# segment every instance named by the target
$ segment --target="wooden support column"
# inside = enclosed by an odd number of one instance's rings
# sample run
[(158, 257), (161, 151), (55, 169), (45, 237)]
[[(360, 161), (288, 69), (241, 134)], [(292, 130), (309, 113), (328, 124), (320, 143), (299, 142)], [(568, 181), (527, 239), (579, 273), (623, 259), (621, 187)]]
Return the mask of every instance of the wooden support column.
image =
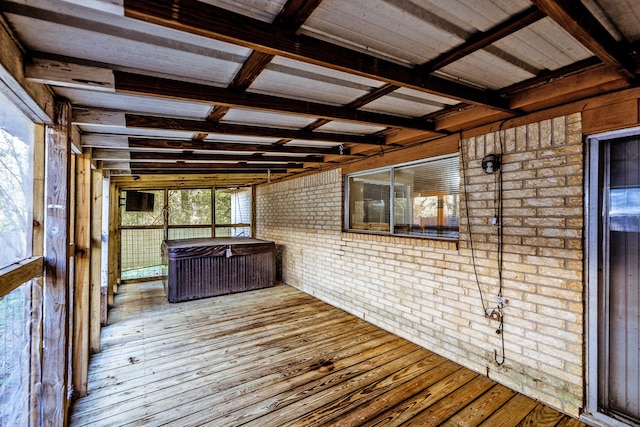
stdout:
[(90, 316), (89, 329), (90, 353), (96, 353), (100, 352), (101, 302), (101, 294), (100, 290), (101, 282), (101, 260), (102, 238), (102, 170), (91, 170), (92, 199), (91, 214), (91, 256), (90, 287)]
[[(41, 417), (41, 405), (42, 379), (40, 375), (42, 363), (42, 340), (43, 326), (42, 311), (40, 303), (42, 296), (42, 288), (44, 284), (44, 276), (35, 280), (31, 288), (31, 316), (30, 335), (32, 339), (30, 345), (30, 367), (31, 377), (30, 384), (32, 392), (29, 397), (29, 427), (38, 427), (43, 425)], [(46, 152), (45, 141), (45, 126), (36, 124), (34, 136), (33, 175), (33, 219), (32, 256), (44, 256), (44, 232), (45, 210), (44, 204), (45, 184), (45, 156)]]
[(71, 106), (67, 103), (57, 103), (56, 108), (55, 124), (47, 127), (46, 134), (46, 150), (47, 154), (45, 196), (45, 279), (44, 300), (42, 389), (43, 409), (43, 425), (56, 427), (66, 425), (68, 402), (68, 351), (69, 321), (68, 290), (69, 228), (69, 190), (70, 134)]
[(109, 246), (110, 238), (109, 233), (110, 211), (110, 204), (111, 200), (110, 193), (110, 182), (109, 171), (104, 171), (102, 181), (102, 192), (103, 196), (102, 203), (101, 248), (101, 306), (100, 313), (101, 325), (105, 326), (107, 322), (108, 306), (113, 304), (113, 300), (109, 298)]
[(109, 284), (108, 293), (110, 306), (114, 305), (114, 295), (118, 293), (119, 269), (119, 256), (120, 248), (119, 244), (118, 211), (119, 205), (118, 192), (115, 183), (111, 182), (109, 188), (110, 196), (109, 209), (110, 207), (109, 220)]
[(91, 255), (91, 185), (91, 149), (87, 149), (80, 155), (76, 157), (75, 238), (75, 271), (74, 316), (73, 375), (74, 397), (84, 397), (87, 393), (89, 354), (90, 287)]

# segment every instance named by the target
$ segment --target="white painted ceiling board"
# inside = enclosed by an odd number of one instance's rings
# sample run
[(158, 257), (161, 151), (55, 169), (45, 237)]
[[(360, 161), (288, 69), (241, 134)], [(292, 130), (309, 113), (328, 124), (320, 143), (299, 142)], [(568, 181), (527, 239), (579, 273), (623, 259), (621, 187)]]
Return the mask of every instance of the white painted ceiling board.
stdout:
[(179, 101), (165, 98), (155, 98), (147, 96), (87, 90), (59, 87), (54, 89), (56, 94), (69, 100), (75, 105), (89, 107), (124, 111), (141, 114), (202, 120), (206, 118), (211, 110), (212, 106), (207, 104), (190, 102)]

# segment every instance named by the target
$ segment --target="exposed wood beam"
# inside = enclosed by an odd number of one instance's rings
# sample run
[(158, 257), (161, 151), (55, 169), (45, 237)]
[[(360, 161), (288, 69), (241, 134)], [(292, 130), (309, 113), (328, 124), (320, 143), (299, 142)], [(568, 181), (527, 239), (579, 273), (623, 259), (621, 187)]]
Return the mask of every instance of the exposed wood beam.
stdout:
[(33, 63), (28, 66), (25, 72), (29, 80), (54, 86), (71, 87), (128, 93), (216, 105), (218, 107), (241, 107), (280, 112), (282, 113), (356, 122), (362, 122), (380, 125), (432, 131), (432, 124), (423, 120), (358, 110), (353, 108), (254, 93), (248, 93), (236, 90), (139, 74), (110, 70), (99, 67), (77, 64), (70, 58), (52, 60), (43, 58), (34, 58)]
[(421, 120), (364, 111), (351, 108), (281, 97), (252, 93), (242, 92), (195, 83), (172, 80), (150, 76), (114, 71), (116, 92), (120, 92), (147, 95), (190, 101), (258, 109), (300, 115), (355, 122), (361, 122), (389, 126), (425, 130), (433, 130), (432, 124)]
[(285, 28), (292, 31), (296, 31), (307, 19), (320, 4), (323, 0), (288, 0), (284, 7), (274, 21), (274, 25)]
[(482, 90), (435, 76), (425, 75), (417, 70), (308, 36), (298, 34), (261, 21), (237, 14), (197, 0), (176, 0), (157, 3), (155, 0), (125, 0), (124, 5), (126, 16), (246, 47), (273, 55), (277, 55), (375, 79), (384, 81), (388, 83), (501, 110), (511, 111), (507, 99), (502, 98), (494, 92)]
[(217, 122), (181, 119), (163, 118), (149, 116), (125, 114), (127, 128), (158, 129), (166, 130), (199, 132), (211, 134), (217, 134), (294, 139), (313, 141), (325, 141), (329, 142), (372, 145), (385, 145), (385, 138), (377, 136), (367, 136), (331, 133), (319, 132), (304, 130), (286, 129), (241, 125)]
[(429, 73), (434, 71), (458, 60), (476, 51), (486, 47), (499, 40), (523, 28), (536, 22), (545, 16), (540, 9), (534, 6), (521, 12), (498, 24), (494, 27), (486, 31), (472, 34), (463, 44), (452, 49), (440, 55), (436, 58), (418, 67), (422, 72)]
[(129, 138), (128, 145), (131, 149), (148, 149), (159, 150), (157, 149), (172, 150), (191, 151), (195, 150), (202, 151), (235, 151), (302, 154), (333, 155), (350, 155), (350, 149), (347, 147), (332, 147), (328, 148), (295, 146), (231, 143), (217, 142), (156, 139)]
[(271, 61), (275, 57), (273, 55), (254, 50), (244, 63), (232, 82), (229, 87), (236, 90), (245, 91)]
[(219, 161), (239, 161), (243, 162), (250, 161), (277, 162), (297, 162), (320, 163), (324, 162), (324, 157), (314, 155), (308, 156), (265, 156), (261, 153), (255, 154), (240, 155), (224, 154), (195, 154), (191, 152), (176, 153), (138, 152), (131, 152), (129, 155), (131, 161), (173, 161), (196, 162)]
[(390, 84), (386, 84), (373, 90), (350, 103), (348, 106), (352, 108), (359, 108), (396, 90), (399, 89), (399, 86)]
[(276, 170), (299, 169), (303, 169), (304, 165), (301, 163), (251, 163), (242, 162), (234, 163), (191, 163), (177, 162), (172, 164), (163, 162), (130, 162), (131, 169), (162, 169), (171, 170), (194, 169), (214, 171), (217, 173), (221, 170), (237, 171)]
[(615, 69), (629, 81), (636, 79), (635, 69), (628, 52), (605, 28), (584, 5), (581, 1), (569, 0), (531, 0), (535, 5), (604, 62)]

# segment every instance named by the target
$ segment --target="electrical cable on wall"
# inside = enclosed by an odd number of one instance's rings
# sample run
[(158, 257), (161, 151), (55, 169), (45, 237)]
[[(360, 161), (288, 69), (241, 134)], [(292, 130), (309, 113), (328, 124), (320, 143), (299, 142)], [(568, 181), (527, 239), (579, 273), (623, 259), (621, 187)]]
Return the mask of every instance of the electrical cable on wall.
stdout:
[(469, 212), (466, 164), (462, 142), (462, 133), (458, 142), (461, 155), (463, 175), (464, 182), (463, 186), (465, 198), (465, 206), (469, 239), (471, 250), (473, 267), (484, 315), (499, 321), (499, 325), (495, 332), (501, 337), (501, 353), (499, 358), (497, 350), (494, 350), (494, 361), (499, 366), (503, 365), (505, 361), (504, 320), (504, 316), (503, 309), (507, 302), (503, 295), (503, 279), (502, 275), (503, 267), (503, 198), (502, 155), (503, 151), (502, 136), (502, 122), (498, 132), (499, 150), (499, 154), (489, 154), (482, 159), (481, 165), (484, 172), (494, 174), (494, 216), (491, 224), (497, 227), (497, 248), (498, 282), (497, 304), (496, 308), (487, 308), (483, 291), (478, 276), (475, 250)]

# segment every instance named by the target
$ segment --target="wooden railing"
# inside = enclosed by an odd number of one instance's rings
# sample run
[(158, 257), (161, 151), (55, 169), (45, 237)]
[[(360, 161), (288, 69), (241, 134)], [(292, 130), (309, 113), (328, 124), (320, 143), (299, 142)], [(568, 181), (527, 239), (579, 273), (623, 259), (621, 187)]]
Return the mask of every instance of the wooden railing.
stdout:
[(44, 262), (42, 257), (32, 257), (0, 269), (0, 297), (5, 296), (18, 287), (32, 279), (43, 275)]

